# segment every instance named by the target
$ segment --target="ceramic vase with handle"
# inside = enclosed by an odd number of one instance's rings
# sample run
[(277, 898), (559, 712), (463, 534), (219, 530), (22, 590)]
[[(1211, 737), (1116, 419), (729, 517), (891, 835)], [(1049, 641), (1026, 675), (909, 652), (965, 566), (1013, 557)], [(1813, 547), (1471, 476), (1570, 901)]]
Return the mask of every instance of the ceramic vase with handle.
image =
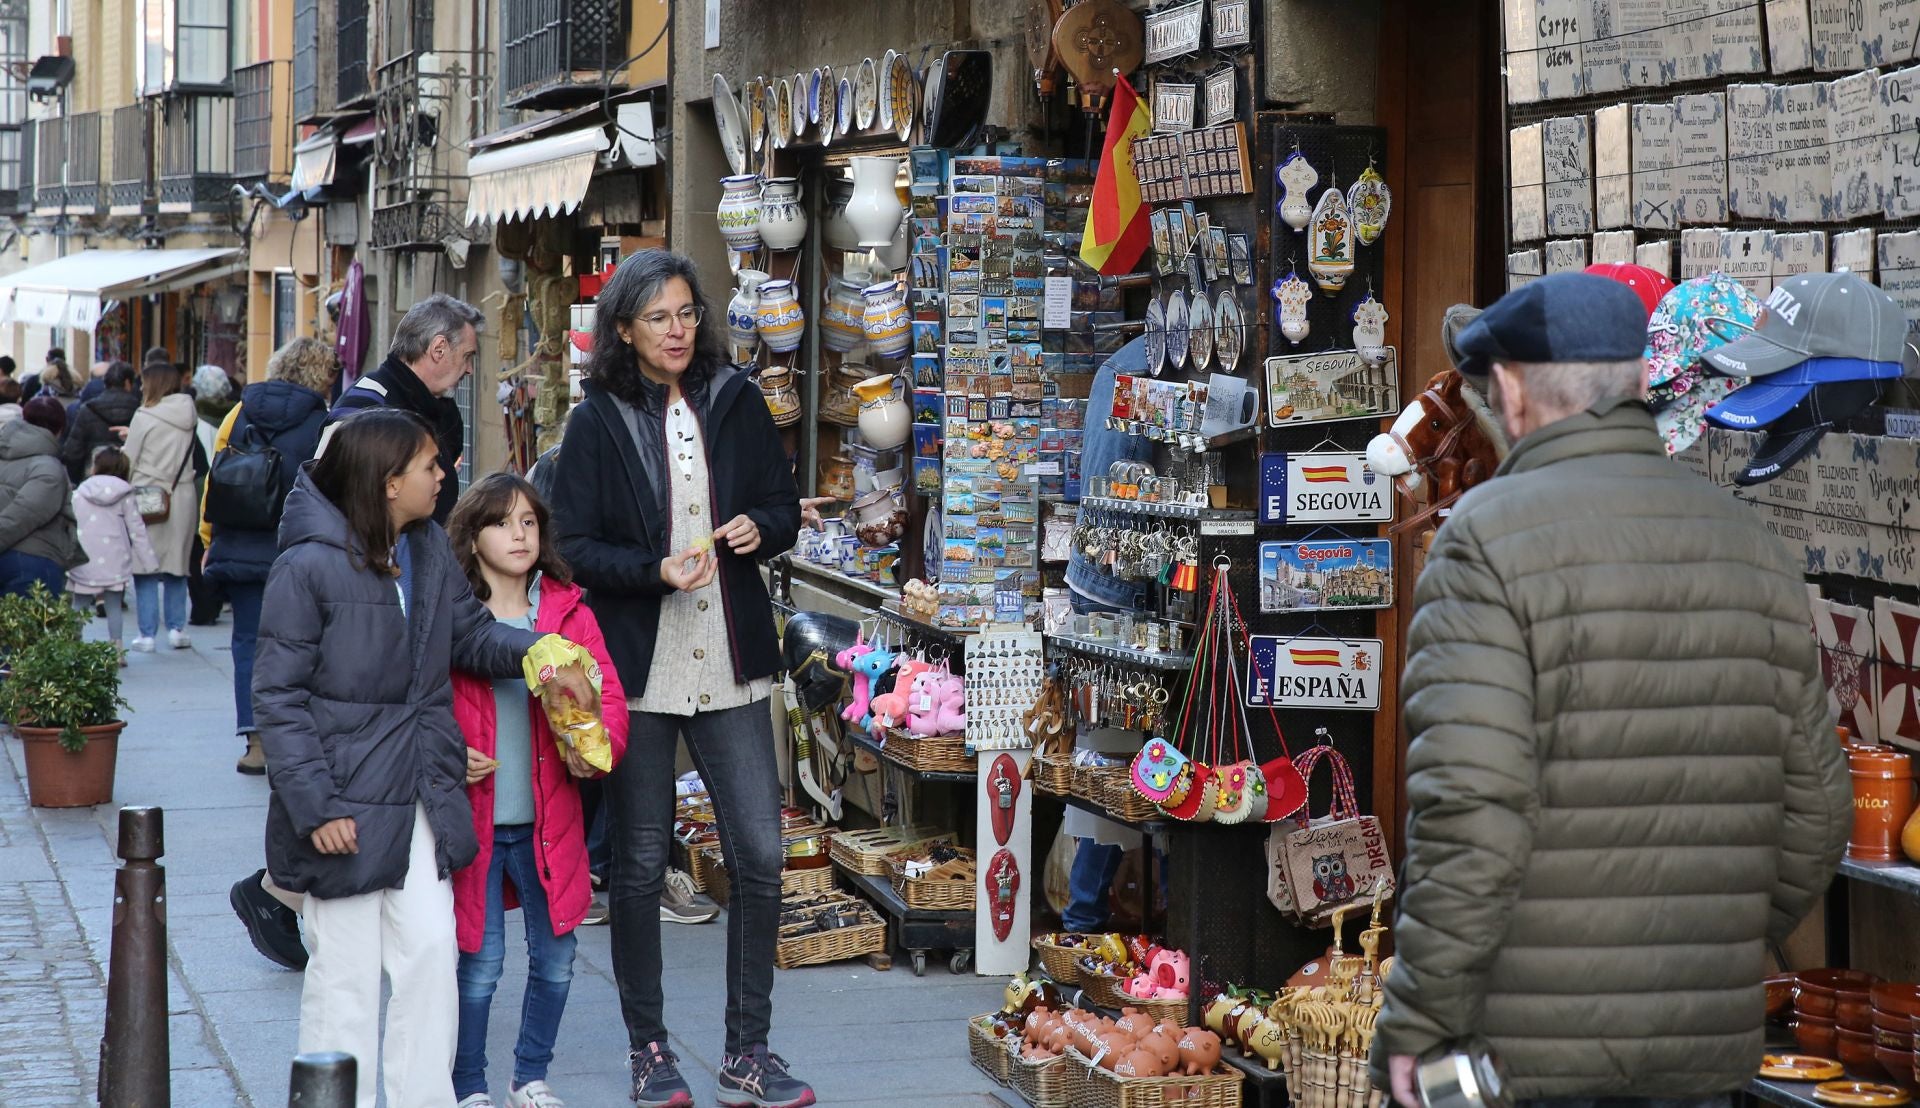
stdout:
[(860, 286), (844, 278), (835, 278), (830, 282), (828, 300), (822, 311), (821, 324), (821, 341), (829, 350), (845, 354), (865, 341), (864, 320), (864, 304)]
[(801, 189), (797, 179), (789, 177), (767, 178), (761, 185), (757, 229), (760, 240), (771, 249), (784, 251), (798, 248), (805, 238), (807, 222), (801, 203)]
[(759, 286), (771, 278), (769, 274), (753, 269), (741, 269), (736, 275), (739, 286), (726, 309), (726, 324), (731, 356), (735, 363), (745, 363), (752, 360), (754, 351), (759, 342), (757, 314)]
[(759, 248), (761, 241), (759, 226), (760, 194), (760, 178), (753, 174), (722, 177), (721, 181), (723, 192), (717, 211), (718, 226), (729, 248), (738, 251), (751, 251)]
[(854, 182), (845, 176), (829, 180), (826, 186), (826, 204), (823, 227), (824, 241), (829, 248), (849, 252), (861, 249), (858, 232), (847, 219), (847, 206), (854, 193)]
[(886, 281), (866, 287), (863, 291), (864, 304), (863, 325), (867, 339), (874, 353), (883, 358), (899, 358), (906, 354), (911, 343), (911, 325), (903, 290), (896, 282)]
[(855, 386), (854, 391), (860, 402), (858, 427), (867, 444), (877, 450), (885, 451), (899, 448), (911, 433), (911, 412), (899, 389), (902, 379), (895, 374), (881, 374), (867, 379)]
[(903, 211), (894, 239), (888, 246), (876, 248), (872, 251), (872, 257), (890, 272), (897, 272), (906, 268), (910, 259), (910, 238), (911, 232), (908, 215)]
[(895, 187), (900, 159), (893, 157), (852, 157), (853, 192), (846, 209), (846, 219), (859, 235), (858, 246), (867, 249), (890, 246), (899, 227), (903, 208)]
[(756, 318), (758, 333), (770, 350), (776, 353), (790, 353), (798, 348), (804, 328), (803, 313), (795, 297), (793, 282), (789, 280), (770, 280), (759, 285), (759, 300)]

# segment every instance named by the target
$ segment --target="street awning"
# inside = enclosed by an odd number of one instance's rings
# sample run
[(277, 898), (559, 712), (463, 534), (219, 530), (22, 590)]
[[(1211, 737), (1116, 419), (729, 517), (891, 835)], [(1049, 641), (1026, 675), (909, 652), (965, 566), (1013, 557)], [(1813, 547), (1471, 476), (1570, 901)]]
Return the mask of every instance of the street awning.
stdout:
[(295, 146), (293, 152), (294, 164), (291, 177), (291, 190), (296, 193), (330, 185), (334, 178), (338, 148), (338, 138), (331, 128), (322, 128), (312, 136)]
[(0, 277), (0, 323), (13, 322), (53, 327), (64, 326), (90, 331), (96, 328), (107, 302), (199, 285), (236, 271), (245, 264), (242, 250), (231, 248), (147, 250), (86, 250)]
[(584, 200), (598, 156), (611, 145), (604, 125), (492, 149), (472, 155), (468, 163), (470, 184), (465, 216), (468, 223), (572, 212)]

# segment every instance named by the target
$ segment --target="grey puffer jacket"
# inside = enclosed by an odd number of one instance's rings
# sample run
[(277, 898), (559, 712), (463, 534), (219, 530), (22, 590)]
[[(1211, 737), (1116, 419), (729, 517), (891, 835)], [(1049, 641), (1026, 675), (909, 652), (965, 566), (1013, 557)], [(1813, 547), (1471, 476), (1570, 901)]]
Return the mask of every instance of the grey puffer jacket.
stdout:
[(76, 521), (71, 502), (72, 489), (53, 434), (22, 419), (0, 423), (0, 552), (14, 552), (49, 559), (67, 571), (87, 561), (78, 538)]
[[(465, 741), (452, 716), (451, 667), (500, 679), (519, 675), (522, 657), (542, 636), (499, 623), (473, 595), (442, 529), (429, 521), (407, 533), (412, 563), (411, 610), (403, 613), (396, 578), (359, 567), (362, 553), (342, 514), (302, 473), (287, 499), (280, 528), (281, 550), (265, 586), (253, 681), (254, 705), (272, 789), (266, 836), (268, 867), (275, 881), (288, 890), (334, 899), (403, 885), (416, 804), (423, 805), (435, 837), (439, 878), (469, 863), (478, 852), (465, 783)], [(309, 836), (319, 825), (344, 816), (356, 820), (358, 853), (326, 856), (315, 850)]]
[(1615, 400), (1540, 430), (1520, 441), (1492, 481), (1471, 491), (1439, 533), (1418, 586), (1402, 689), (1409, 733), (1407, 859), (1396, 929), (1397, 954), (1373, 1046), (1375, 1082), (1385, 1085), (1385, 1060), (1470, 1034), (1484, 1036), (1507, 1063), (1515, 1098), (1700, 1097), (1729, 1091), (1750, 1078), (1762, 1055), (1766, 941), (1784, 939), (1830, 882), (1849, 833), (1852, 805), (1847, 768), (1825, 703), (1804, 584), (1794, 563), (1749, 508), (1667, 459), (1645, 405)]

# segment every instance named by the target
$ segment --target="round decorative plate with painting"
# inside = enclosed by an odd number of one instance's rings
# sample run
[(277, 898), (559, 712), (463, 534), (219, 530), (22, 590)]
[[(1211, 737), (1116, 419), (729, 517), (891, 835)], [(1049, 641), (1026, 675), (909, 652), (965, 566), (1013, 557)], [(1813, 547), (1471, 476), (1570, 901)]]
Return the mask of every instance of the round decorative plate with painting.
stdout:
[(888, 74), (892, 125), (898, 138), (905, 142), (911, 133), (914, 111), (914, 99), (915, 83), (910, 67), (904, 54), (896, 54)]
[(793, 92), (790, 78), (782, 77), (777, 81), (775, 106), (772, 115), (774, 144), (776, 148), (786, 148), (792, 135), (793, 119)]
[(854, 115), (851, 79), (844, 76), (839, 78), (837, 86), (836, 113), (839, 134), (845, 136), (850, 132)]
[(877, 121), (880, 128), (891, 131), (894, 124), (894, 111), (893, 100), (890, 94), (893, 67), (898, 56), (896, 51), (889, 49), (884, 53), (877, 70), (877, 90), (880, 94), (877, 109)]
[(1243, 321), (1241, 308), (1237, 296), (1229, 289), (1221, 292), (1214, 311), (1216, 356), (1224, 372), (1230, 374), (1234, 373), (1243, 345)]
[(855, 122), (858, 129), (865, 131), (873, 126), (878, 104), (878, 80), (874, 61), (870, 57), (862, 60), (854, 78)]
[(744, 173), (747, 155), (745, 135), (740, 115), (739, 101), (724, 74), (715, 73), (712, 80), (712, 98), (716, 124), (725, 154), (732, 171), (736, 175)]
[(761, 150), (767, 133), (767, 119), (768, 89), (763, 77), (755, 77), (745, 88), (748, 133), (752, 152), (757, 153)]
[(840, 128), (837, 111), (839, 99), (836, 89), (836, 84), (831, 69), (822, 68), (821, 73), (821, 84), (819, 100), (819, 116), (818, 120), (822, 145), (830, 145)]
[(1165, 328), (1165, 309), (1158, 297), (1149, 299), (1145, 314), (1145, 324), (1143, 333), (1145, 340), (1146, 373), (1158, 377), (1165, 362), (1167, 339)]
[(1185, 370), (1189, 351), (1189, 334), (1190, 320), (1187, 299), (1184, 292), (1176, 290), (1168, 294), (1166, 315), (1168, 358), (1175, 372)]
[(1212, 363), (1214, 348), (1214, 324), (1211, 304), (1203, 290), (1196, 293), (1191, 300), (1189, 328), (1189, 344), (1191, 361), (1196, 371), (1207, 371)]

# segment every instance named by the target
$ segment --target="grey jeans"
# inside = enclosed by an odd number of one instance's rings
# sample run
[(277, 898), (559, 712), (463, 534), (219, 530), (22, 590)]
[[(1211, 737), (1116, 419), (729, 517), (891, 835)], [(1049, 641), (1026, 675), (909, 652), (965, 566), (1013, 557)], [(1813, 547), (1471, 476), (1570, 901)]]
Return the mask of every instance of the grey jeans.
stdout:
[(727, 929), (726, 1052), (734, 1055), (769, 1042), (774, 962), (779, 921), (783, 854), (780, 832), (780, 795), (769, 706), (764, 698), (741, 707), (684, 716), (632, 711), (628, 750), (605, 784), (612, 834), (611, 903), (612, 961), (631, 1050), (666, 1040), (663, 1005), (660, 898), (669, 861), (674, 816), (676, 739), (682, 736), (715, 806), (717, 828), (730, 883)]

